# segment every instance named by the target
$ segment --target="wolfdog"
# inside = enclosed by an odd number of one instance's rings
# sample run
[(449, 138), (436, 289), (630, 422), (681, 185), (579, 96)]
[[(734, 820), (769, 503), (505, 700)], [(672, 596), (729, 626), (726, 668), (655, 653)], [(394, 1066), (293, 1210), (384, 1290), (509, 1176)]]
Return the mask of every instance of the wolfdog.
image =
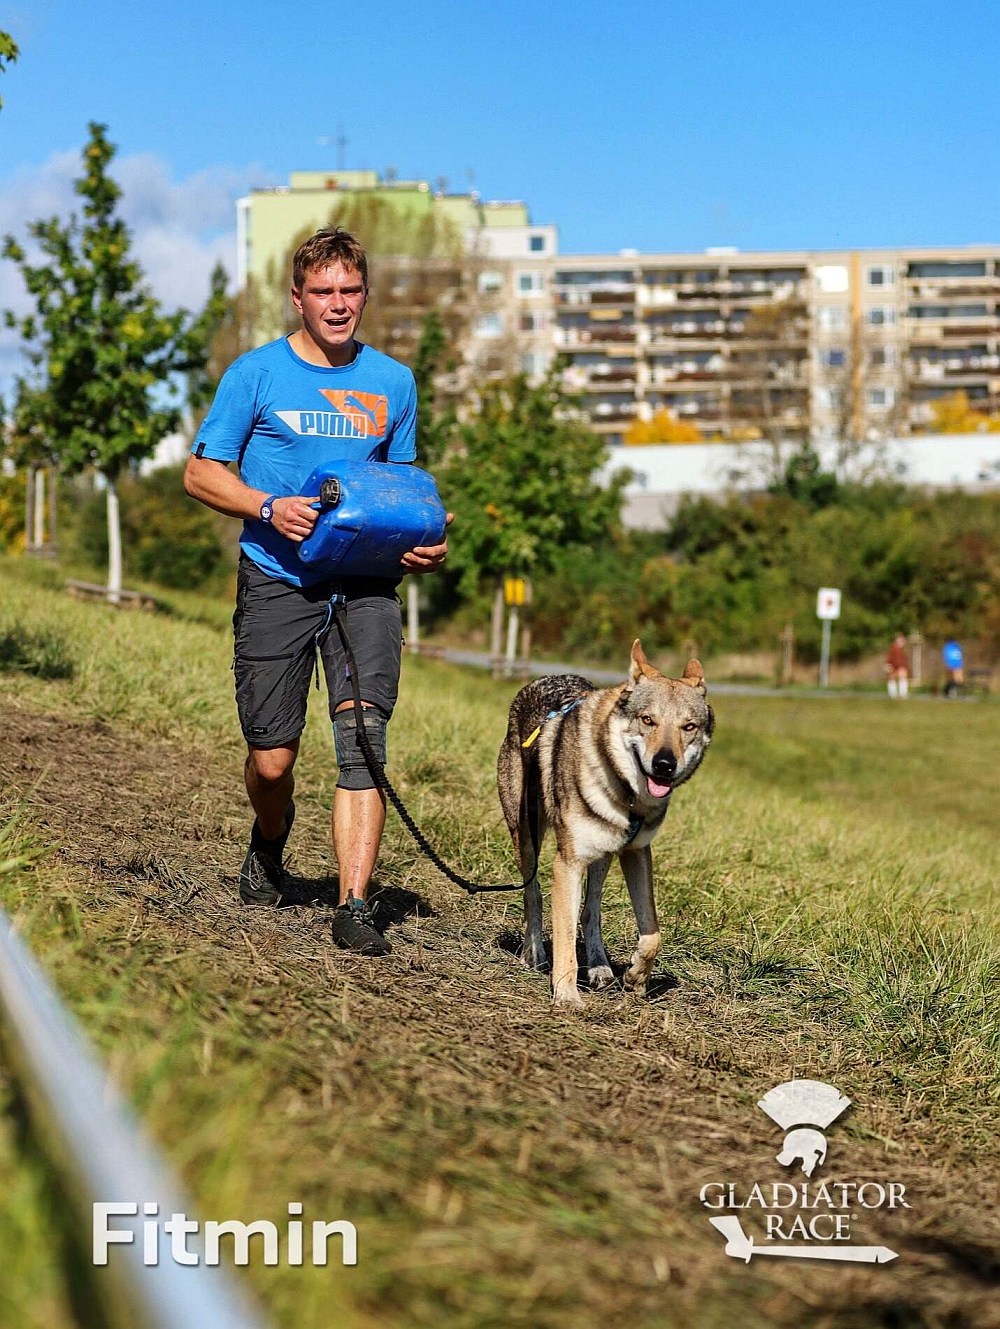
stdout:
[(651, 842), (664, 821), (673, 790), (696, 772), (711, 740), (714, 722), (700, 662), (690, 659), (679, 680), (666, 677), (649, 664), (638, 639), (633, 643), (628, 681), (600, 690), (578, 674), (553, 676), (529, 683), (515, 695), (497, 765), (499, 797), (524, 879), (525, 935), (522, 956), (529, 968), (545, 967), (538, 860), (544, 832), (551, 826), (556, 842), (552, 890), (552, 993), (554, 1002), (578, 1006), (576, 941), (584, 872), (588, 878), (583, 916), (587, 968), (591, 987), (601, 987), (614, 980), (601, 935), (601, 894), (613, 853), (619, 858), (638, 925), (638, 943), (623, 981), (627, 988), (643, 993), (660, 945), (652, 881)]

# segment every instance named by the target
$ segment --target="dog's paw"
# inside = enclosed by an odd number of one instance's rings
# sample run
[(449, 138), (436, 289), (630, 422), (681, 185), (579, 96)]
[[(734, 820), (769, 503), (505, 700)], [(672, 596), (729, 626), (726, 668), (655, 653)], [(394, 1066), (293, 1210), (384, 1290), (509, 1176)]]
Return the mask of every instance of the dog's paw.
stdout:
[(576, 986), (572, 985), (556, 989), (553, 993), (552, 1001), (554, 1006), (569, 1009), (583, 1010), (585, 1003)]
[(588, 976), (590, 987), (594, 989), (600, 989), (606, 987), (614, 982), (614, 975), (610, 965), (597, 965), (588, 968)]
[(521, 958), (523, 965), (529, 969), (539, 971), (547, 968), (547, 958), (544, 944), (541, 940), (536, 943), (526, 940), (521, 951)]
[(625, 989), (639, 996), (645, 996), (648, 974), (644, 967), (630, 969), (623, 975), (623, 985)]

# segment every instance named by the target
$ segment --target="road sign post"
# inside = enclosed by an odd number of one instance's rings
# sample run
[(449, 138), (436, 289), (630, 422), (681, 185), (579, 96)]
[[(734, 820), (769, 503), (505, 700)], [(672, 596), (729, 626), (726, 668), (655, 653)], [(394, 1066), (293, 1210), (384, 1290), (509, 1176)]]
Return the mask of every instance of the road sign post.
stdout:
[(820, 688), (828, 687), (830, 646), (832, 622), (841, 616), (841, 591), (836, 588), (823, 587), (818, 590), (816, 614), (822, 623), (821, 651), (819, 684)]

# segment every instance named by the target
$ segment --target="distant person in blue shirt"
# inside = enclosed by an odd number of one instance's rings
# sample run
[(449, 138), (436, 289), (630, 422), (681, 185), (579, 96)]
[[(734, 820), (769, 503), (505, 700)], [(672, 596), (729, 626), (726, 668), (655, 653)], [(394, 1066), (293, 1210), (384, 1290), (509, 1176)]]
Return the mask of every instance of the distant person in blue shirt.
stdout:
[(964, 657), (961, 645), (953, 638), (949, 637), (944, 644), (942, 651), (942, 657), (947, 673), (947, 679), (944, 689), (944, 695), (948, 697), (959, 694), (964, 683)]
[(294, 774), (317, 649), (323, 658), (339, 773), (332, 814), (332, 836), (338, 867), (340, 905), (334, 915), (333, 936), (339, 945), (372, 956), (391, 950), (366, 900), (385, 821), (385, 796), (369, 772), (357, 742), (351, 691), (338, 632), (322, 633), (332, 595), (345, 595), (347, 624), (365, 707), (365, 728), (377, 756), (384, 762), (386, 726), (397, 700), (401, 652), (401, 611), (395, 588), (403, 574), (434, 572), (446, 558), (447, 543), (411, 550), (401, 561), (398, 578), (342, 577), (335, 580), (298, 560), (297, 548), (315, 526), (317, 495), (303, 494), (304, 483), (319, 463), (338, 459), (407, 464), (415, 460), (416, 390), (411, 370), (356, 339), (368, 294), (368, 261), (360, 241), (339, 228), (324, 228), (301, 245), (294, 256), (291, 293), (302, 327), (239, 358), (229, 367), (194, 442), (183, 480), (188, 493), (215, 510), (243, 520), (234, 621), (236, 698), (247, 751), (244, 782), (256, 817), (239, 879), (240, 897), (248, 904), (277, 904), (286, 886), (282, 859), (294, 816)]

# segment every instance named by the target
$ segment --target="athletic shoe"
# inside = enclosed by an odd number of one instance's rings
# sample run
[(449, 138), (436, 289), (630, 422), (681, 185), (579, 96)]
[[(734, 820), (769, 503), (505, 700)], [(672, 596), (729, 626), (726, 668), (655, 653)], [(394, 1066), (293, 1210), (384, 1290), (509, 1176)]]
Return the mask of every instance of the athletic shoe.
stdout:
[(366, 901), (352, 896), (335, 910), (332, 925), (332, 937), (339, 947), (367, 956), (382, 956), (391, 953), (391, 946), (377, 926), (371, 909)]
[(291, 800), (285, 815), (285, 831), (277, 840), (269, 841), (260, 835), (259, 825), (256, 818), (252, 830), (250, 844), (239, 874), (239, 889), (241, 898), (245, 904), (264, 905), (275, 905), (280, 899), (285, 887), (285, 876), (282, 864), (284, 849), (295, 818), (295, 804)]

